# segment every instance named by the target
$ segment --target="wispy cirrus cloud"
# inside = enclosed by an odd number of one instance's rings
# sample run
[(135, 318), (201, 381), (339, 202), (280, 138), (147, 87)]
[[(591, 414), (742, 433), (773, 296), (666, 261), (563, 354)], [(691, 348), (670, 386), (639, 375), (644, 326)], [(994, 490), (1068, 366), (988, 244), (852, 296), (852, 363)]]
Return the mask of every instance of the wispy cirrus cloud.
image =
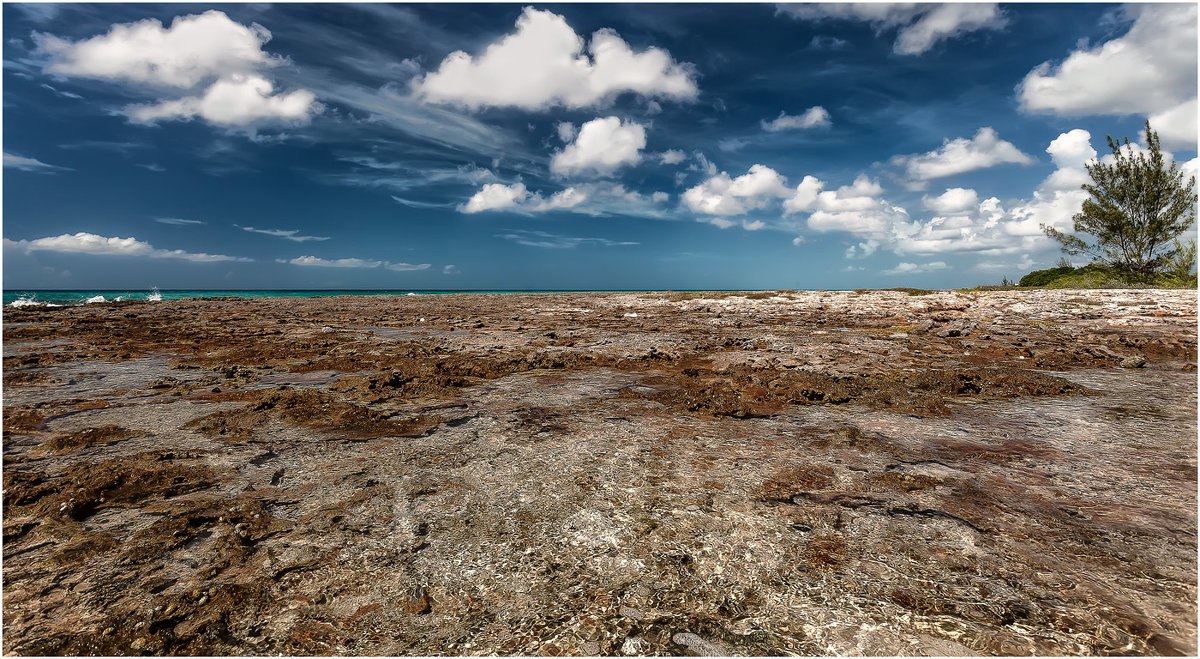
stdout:
[(58, 89), (48, 84), (42, 84), (39, 86), (63, 97), (78, 100), (83, 98), (81, 95), (71, 92)]
[(298, 230), (266, 229), (261, 229), (253, 227), (236, 225), (234, 226), (248, 232), (256, 233), (275, 237), (282, 238), (296, 242), (321, 241), (329, 240), (330, 237), (300, 235)]
[(62, 149), (69, 150), (92, 149), (122, 152), (134, 149), (147, 148), (151, 145), (143, 142), (123, 141), (89, 140), (83, 140), (83, 141), (61, 144), (57, 147)]
[(391, 197), (396, 203), (410, 208), (423, 209), (453, 208), (457, 205), (453, 202), (425, 202), (403, 198), (393, 195)]
[(1000, 29), (1008, 23), (997, 4), (992, 3), (860, 3), (823, 3), (777, 4), (779, 12), (801, 19), (816, 20), (840, 19), (869, 22), (878, 32), (898, 28), (897, 38), (893, 47), (895, 53), (905, 55), (918, 55), (929, 50), (940, 41), (986, 29)]
[[(347, 156), (339, 159), (352, 165), (348, 171), (314, 173), (315, 178), (326, 183), (368, 188), (376, 188), (405, 193), (415, 190), (439, 189), (496, 180), (496, 176), (490, 169), (471, 163), (456, 164), (445, 162), (418, 163), (380, 160), (371, 156)], [(405, 197), (393, 197), (399, 203), (406, 205), (404, 201), (412, 201)]]
[(516, 230), (511, 230), (506, 233), (496, 235), (496, 237), (512, 241), (523, 246), (552, 249), (572, 249), (577, 247), (590, 245), (603, 247), (630, 246), (638, 245), (640, 243), (629, 241), (617, 241), (605, 238), (570, 236), (542, 231)]
[(178, 226), (187, 226), (206, 225), (205, 221), (180, 218), (166, 217), (156, 217), (153, 221), (164, 224)]
[(34, 158), (25, 157), (5, 152), (3, 154), (3, 167), (15, 169), (22, 171), (38, 173), (51, 174), (63, 171), (72, 171), (71, 169), (46, 163)]

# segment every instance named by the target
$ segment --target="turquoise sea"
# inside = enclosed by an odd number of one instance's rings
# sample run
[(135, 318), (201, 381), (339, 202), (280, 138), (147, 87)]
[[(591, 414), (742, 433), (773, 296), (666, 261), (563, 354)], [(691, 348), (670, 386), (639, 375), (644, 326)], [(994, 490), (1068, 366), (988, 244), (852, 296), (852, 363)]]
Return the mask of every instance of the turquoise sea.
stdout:
[(220, 297), (242, 297), (247, 298), (270, 297), (312, 297), (354, 295), (432, 295), (462, 293), (536, 293), (559, 292), (594, 292), (590, 291), (519, 290), (376, 290), (364, 289), (328, 290), (149, 290), (48, 290), (15, 289), (3, 291), (3, 306), (37, 303), (60, 305), (76, 305), (90, 302), (108, 302), (121, 300), (174, 299)]

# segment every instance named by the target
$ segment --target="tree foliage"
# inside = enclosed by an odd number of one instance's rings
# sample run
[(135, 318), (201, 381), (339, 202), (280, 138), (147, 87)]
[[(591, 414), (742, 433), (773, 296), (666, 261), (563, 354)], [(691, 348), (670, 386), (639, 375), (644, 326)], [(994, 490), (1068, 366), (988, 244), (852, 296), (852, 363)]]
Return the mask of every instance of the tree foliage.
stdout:
[(1038, 270), (1028, 273), (1019, 280), (1019, 286), (1026, 287), (1041, 287), (1061, 276), (1067, 274), (1074, 272), (1075, 267), (1068, 265), (1048, 269)]
[(1108, 135), (1107, 141), (1112, 153), (1112, 162), (1094, 161), (1085, 165), (1092, 182), (1081, 187), (1091, 195), (1073, 219), (1075, 232), (1094, 238), (1092, 243), (1077, 235), (1068, 235), (1048, 225), (1040, 225), (1046, 234), (1062, 243), (1062, 250), (1071, 255), (1085, 254), (1095, 258), (1097, 263), (1132, 281), (1150, 282), (1172, 263), (1181, 247), (1176, 239), (1194, 223), (1196, 205), (1195, 176), (1185, 181), (1177, 163), (1166, 165), (1158, 136), (1146, 122), (1147, 151), (1136, 151), (1127, 139), (1119, 143)]
[(1195, 287), (1197, 283), (1197, 245), (1194, 240), (1190, 240), (1185, 244), (1177, 239), (1175, 243), (1175, 248), (1170, 255), (1168, 261), (1160, 278), (1160, 282), (1167, 285)]

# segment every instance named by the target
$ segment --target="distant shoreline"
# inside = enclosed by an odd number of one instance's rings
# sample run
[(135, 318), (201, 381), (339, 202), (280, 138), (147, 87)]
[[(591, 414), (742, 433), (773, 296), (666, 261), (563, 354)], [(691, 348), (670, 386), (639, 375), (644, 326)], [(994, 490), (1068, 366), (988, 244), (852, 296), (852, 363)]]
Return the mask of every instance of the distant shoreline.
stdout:
[[(38, 303), (63, 306), (83, 304), (89, 301), (104, 302), (148, 300), (157, 293), (161, 300), (234, 297), (239, 298), (319, 297), (384, 295), (389, 296), (475, 294), (530, 294), (647, 293), (690, 293), (711, 292), (715, 293), (762, 292), (754, 289), (158, 289), (150, 290), (128, 289), (23, 289), (16, 288), (3, 290), (3, 306)], [(767, 290), (823, 290), (819, 289), (762, 289)]]
[[(1008, 288), (983, 286), (973, 288), (923, 289), (907, 287), (844, 289), (807, 289), (803, 288), (781, 289), (161, 289), (144, 290), (124, 289), (7, 289), (3, 291), (3, 307), (39, 306), (48, 307), (78, 306), (91, 303), (234, 298), (247, 299), (390, 296), (461, 295), (613, 294), (638, 293), (647, 294), (670, 294), (680, 296), (694, 296), (702, 294), (714, 294), (722, 297), (743, 294), (759, 299), (775, 294), (801, 293), (892, 292), (921, 296), (935, 293), (968, 292), (982, 292), (988, 290), (1007, 290), (1013, 292), (1025, 292), (1047, 290), (1039, 287), (1016, 287)], [(1143, 289), (1126, 289), (1103, 289), (1112, 292)]]

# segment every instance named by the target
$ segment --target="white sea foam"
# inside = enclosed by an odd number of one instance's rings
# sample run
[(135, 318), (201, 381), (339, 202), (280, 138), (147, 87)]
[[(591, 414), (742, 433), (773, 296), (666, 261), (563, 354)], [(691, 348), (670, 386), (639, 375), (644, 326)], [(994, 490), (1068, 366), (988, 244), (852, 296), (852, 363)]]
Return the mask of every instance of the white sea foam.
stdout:
[(108, 302), (103, 295), (97, 295), (89, 298), (84, 301), (87, 304), (99, 303), (103, 303)]
[(43, 303), (36, 300), (36, 295), (30, 295), (21, 297), (11, 302), (9, 306), (14, 307), (39, 306), (43, 306)]
[(152, 287), (152, 291), (146, 298), (147, 301), (157, 302), (162, 300), (162, 295), (157, 287)]

